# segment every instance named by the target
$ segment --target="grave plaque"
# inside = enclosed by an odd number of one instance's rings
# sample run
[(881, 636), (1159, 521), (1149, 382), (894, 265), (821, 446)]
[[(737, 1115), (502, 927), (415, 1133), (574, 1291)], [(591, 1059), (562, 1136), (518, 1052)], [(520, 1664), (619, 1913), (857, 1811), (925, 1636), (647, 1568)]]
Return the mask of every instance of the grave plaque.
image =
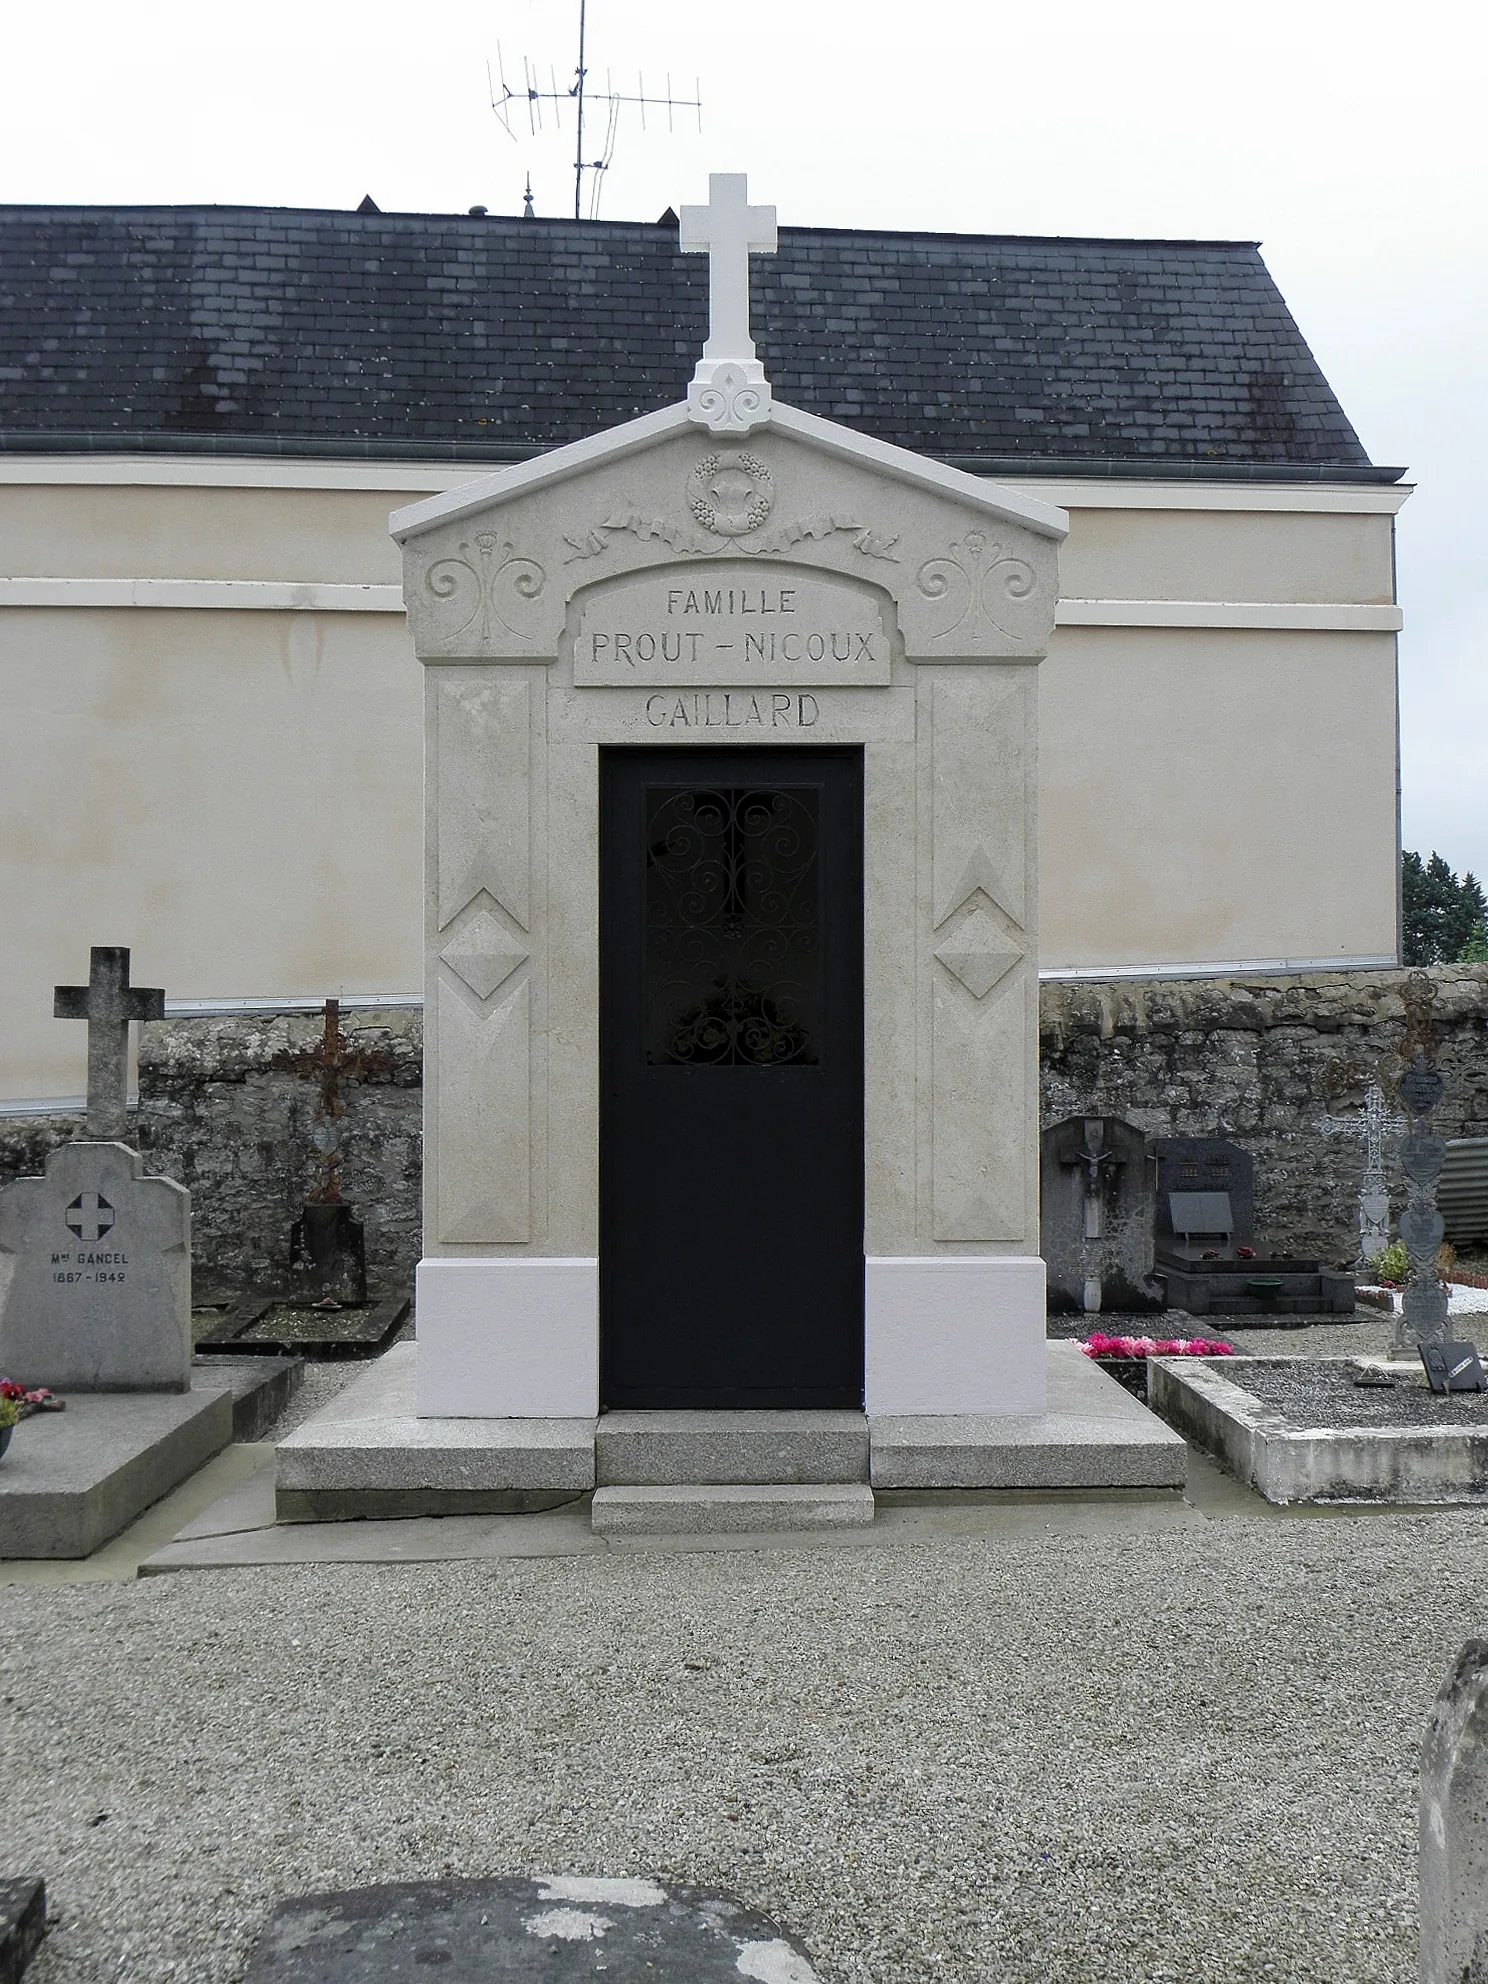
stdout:
[(1480, 1392), (1488, 1388), (1488, 1383), (1475, 1345), (1469, 1342), (1437, 1342), (1418, 1346), (1431, 1390), (1436, 1393)]
[(1181, 1211), (1193, 1195), (1223, 1195), (1228, 1199), (1227, 1248), (1237, 1248), (1254, 1244), (1254, 1160), (1249, 1152), (1222, 1137), (1160, 1139), (1155, 1146), (1158, 1168), (1156, 1202), (1156, 1236), (1159, 1253), (1169, 1251), (1182, 1239), (1174, 1224), (1174, 1198), (1179, 1199)]

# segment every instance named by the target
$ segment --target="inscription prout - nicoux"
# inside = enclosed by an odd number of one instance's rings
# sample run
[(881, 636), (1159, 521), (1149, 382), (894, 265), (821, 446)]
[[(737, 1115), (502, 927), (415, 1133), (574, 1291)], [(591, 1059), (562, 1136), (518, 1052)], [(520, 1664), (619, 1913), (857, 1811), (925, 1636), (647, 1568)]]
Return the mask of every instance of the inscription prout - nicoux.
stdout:
[(575, 682), (617, 684), (630, 679), (670, 681), (675, 686), (861, 686), (889, 680), (890, 650), (879, 594), (841, 583), (834, 575), (804, 574), (788, 583), (741, 583), (733, 573), (644, 574), (591, 594), (580, 607), (574, 646)]

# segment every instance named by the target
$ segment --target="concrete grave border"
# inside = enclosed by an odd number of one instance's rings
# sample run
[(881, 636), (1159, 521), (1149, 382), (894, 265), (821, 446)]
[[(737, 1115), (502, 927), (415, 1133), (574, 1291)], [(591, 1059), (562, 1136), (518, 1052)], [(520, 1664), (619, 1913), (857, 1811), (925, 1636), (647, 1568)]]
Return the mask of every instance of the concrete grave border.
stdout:
[(1248, 1367), (1315, 1360), (1276, 1358), (1182, 1358), (1148, 1360), (1150, 1407), (1194, 1445), (1215, 1456), (1243, 1482), (1274, 1504), (1348, 1502), (1420, 1505), (1488, 1501), (1488, 1422), (1478, 1429), (1447, 1426), (1308, 1428), (1292, 1421), (1243, 1387), (1243, 1373)]

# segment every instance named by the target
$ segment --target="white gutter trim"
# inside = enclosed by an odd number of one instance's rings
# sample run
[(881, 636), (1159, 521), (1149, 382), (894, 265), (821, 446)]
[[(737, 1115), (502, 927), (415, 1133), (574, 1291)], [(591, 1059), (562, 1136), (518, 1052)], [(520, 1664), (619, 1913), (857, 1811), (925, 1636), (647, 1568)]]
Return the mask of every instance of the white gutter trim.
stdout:
[(1399, 632), (1404, 624), (1402, 610), (1395, 604), (1229, 601), (1093, 599), (1064, 597), (1056, 605), (1056, 625), (1188, 629), (1235, 629), (1293, 631)]
[[(0, 577), (0, 608), (144, 609), (153, 610), (403, 613), (403, 599), (400, 585), (230, 579)], [(1399, 632), (1404, 620), (1396, 605), (1351, 602), (1311, 603), (1062, 598), (1056, 605), (1056, 625), (1146, 628), (1377, 632)]]
[(401, 585), (222, 579), (0, 577), (0, 606), (43, 608), (155, 608), (201, 610), (234, 610), (402, 613), (403, 603)]
[(1258, 958), (1187, 963), (1052, 967), (1039, 970), (1040, 982), (1082, 982), (1246, 977), (1253, 975), (1289, 975), (1356, 970), (1391, 970), (1401, 968), (1395, 954), (1368, 954), (1362, 955), (1302, 958)]

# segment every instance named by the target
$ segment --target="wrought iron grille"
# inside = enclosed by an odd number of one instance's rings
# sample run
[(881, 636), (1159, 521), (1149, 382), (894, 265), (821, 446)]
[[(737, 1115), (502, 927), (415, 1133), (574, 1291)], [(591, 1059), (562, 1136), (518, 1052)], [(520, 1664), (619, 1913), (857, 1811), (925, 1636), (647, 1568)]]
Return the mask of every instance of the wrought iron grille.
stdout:
[(647, 794), (645, 983), (647, 1064), (715, 1067), (818, 1065), (822, 993), (819, 882), (819, 790), (814, 787), (650, 787)]

